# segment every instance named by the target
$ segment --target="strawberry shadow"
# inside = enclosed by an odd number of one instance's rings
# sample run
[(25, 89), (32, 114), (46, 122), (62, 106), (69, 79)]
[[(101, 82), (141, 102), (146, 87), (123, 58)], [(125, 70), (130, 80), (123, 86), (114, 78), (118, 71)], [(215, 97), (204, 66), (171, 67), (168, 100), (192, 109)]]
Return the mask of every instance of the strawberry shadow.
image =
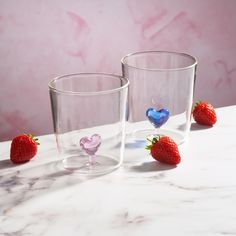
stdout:
[(192, 123), (190, 129), (192, 131), (204, 130), (212, 128), (212, 126), (201, 125), (196, 123)]
[[(203, 130), (212, 128), (212, 126), (201, 125), (196, 123), (191, 123), (190, 130), (193, 131)], [(180, 130), (183, 131), (185, 131), (186, 128), (186, 124), (185, 123), (178, 126), (179, 131)]]
[(170, 165), (162, 163), (155, 161), (151, 161), (153, 162), (145, 162), (140, 165), (132, 166), (131, 169), (132, 170), (136, 172), (150, 172), (165, 171), (173, 169), (177, 167), (176, 165)]
[(4, 160), (1, 160), (0, 163), (0, 170), (3, 169), (11, 168), (15, 167), (15, 164), (14, 164), (8, 159)]

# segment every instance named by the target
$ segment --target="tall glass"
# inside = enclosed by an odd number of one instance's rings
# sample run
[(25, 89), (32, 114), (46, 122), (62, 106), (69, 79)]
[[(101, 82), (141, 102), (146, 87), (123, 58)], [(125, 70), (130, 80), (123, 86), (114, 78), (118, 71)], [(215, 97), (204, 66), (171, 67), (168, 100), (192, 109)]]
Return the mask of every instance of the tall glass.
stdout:
[(58, 77), (49, 82), (49, 87), (54, 128), (58, 150), (62, 159), (63, 167), (69, 170), (76, 171), (79, 173), (91, 175), (102, 174), (109, 172), (119, 167), (123, 160), (125, 129), (126, 106), (127, 100), (127, 92), (129, 83), (127, 79), (120, 76), (98, 73), (82, 73), (80, 74), (71, 74)]
[(187, 139), (190, 128), (191, 120), (191, 111), (192, 105), (197, 62), (194, 57), (183, 53), (162, 51), (145, 51), (127, 55), (121, 59), (123, 76), (129, 79), (130, 83), (128, 101), (129, 105), (128, 120), (128, 132), (132, 137), (134, 141), (143, 140), (150, 135), (154, 135), (158, 134), (163, 135), (167, 135), (173, 138), (177, 144), (181, 144)]

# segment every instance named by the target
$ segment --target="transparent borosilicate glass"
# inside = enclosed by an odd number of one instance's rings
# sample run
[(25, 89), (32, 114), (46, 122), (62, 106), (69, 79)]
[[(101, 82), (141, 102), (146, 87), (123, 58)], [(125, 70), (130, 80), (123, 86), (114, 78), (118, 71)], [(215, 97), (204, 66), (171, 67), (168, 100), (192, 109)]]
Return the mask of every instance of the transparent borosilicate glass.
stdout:
[(183, 53), (163, 51), (145, 51), (127, 55), (121, 59), (123, 77), (127, 78), (130, 82), (128, 100), (128, 105), (129, 109), (128, 114), (127, 136), (134, 142), (147, 139), (146, 138), (154, 135), (167, 135), (174, 139), (177, 144), (181, 144), (187, 140), (190, 129), (191, 119), (191, 113), (196, 73), (197, 60), (193, 56)]
[(119, 167), (123, 160), (124, 150), (125, 124), (127, 97), (127, 92), (129, 83), (127, 79), (120, 76), (108, 74), (96, 73), (80, 73), (61, 76), (56, 78), (49, 82), (49, 87), (53, 120), (54, 128), (59, 155), (62, 159), (62, 164), (63, 168), (83, 174), (91, 175), (102, 174), (112, 171)]

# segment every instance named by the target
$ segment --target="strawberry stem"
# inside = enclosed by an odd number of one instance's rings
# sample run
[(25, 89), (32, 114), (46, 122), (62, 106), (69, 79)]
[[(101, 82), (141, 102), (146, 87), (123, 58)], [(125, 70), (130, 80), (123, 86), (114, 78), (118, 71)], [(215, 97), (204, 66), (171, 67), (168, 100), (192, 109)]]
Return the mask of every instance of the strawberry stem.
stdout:
[(147, 139), (148, 141), (152, 143), (152, 140), (148, 138)]
[(150, 145), (148, 145), (144, 148), (147, 150), (151, 150), (152, 146), (157, 142), (160, 140), (161, 136), (162, 135), (155, 135), (151, 140), (148, 136), (147, 140), (150, 142)]
[(40, 145), (39, 141), (38, 143), (38, 138), (37, 138), (32, 134), (27, 134), (27, 136), (31, 138), (33, 141), (34, 139), (34, 142), (38, 145)]

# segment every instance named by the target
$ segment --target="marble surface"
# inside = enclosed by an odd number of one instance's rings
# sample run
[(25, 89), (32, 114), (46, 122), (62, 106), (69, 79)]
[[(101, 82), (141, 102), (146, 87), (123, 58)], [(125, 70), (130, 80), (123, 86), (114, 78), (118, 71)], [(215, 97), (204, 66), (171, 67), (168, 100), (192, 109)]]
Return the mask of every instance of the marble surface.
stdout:
[(10, 142), (0, 142), (0, 235), (38, 235), (42, 236), (69, 235), (91, 236), (122, 235), (189, 235), (215, 235), (236, 235), (236, 143), (235, 139), (236, 129), (236, 105), (217, 109), (218, 123), (212, 128), (204, 128), (193, 123), (188, 143), (180, 146), (182, 161), (176, 168), (156, 162), (144, 151), (140, 151), (127, 147), (123, 167), (107, 175), (90, 178), (85, 178), (60, 169), (55, 144), (54, 135), (40, 136), (41, 145), (37, 156), (27, 164), (19, 165), (13, 165), (9, 160), (9, 154)]

